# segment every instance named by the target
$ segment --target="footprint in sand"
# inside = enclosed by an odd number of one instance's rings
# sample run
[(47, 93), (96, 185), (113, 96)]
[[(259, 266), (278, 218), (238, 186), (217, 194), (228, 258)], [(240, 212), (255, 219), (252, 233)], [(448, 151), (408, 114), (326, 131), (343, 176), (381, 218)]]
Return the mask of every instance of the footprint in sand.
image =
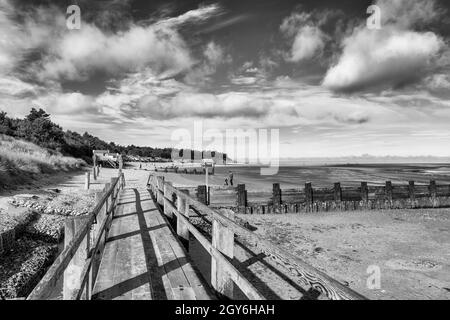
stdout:
[(386, 266), (394, 270), (399, 270), (416, 271), (423, 272), (436, 271), (442, 269), (442, 266), (436, 262), (429, 260), (421, 259), (411, 260), (393, 259), (386, 262)]

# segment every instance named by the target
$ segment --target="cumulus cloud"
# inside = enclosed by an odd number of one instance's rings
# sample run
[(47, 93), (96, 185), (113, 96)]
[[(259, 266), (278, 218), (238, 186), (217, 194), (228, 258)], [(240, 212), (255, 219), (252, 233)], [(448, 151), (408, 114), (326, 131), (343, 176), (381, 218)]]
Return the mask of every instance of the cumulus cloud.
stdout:
[(149, 65), (162, 76), (168, 76), (176, 74), (189, 68), (193, 63), (188, 49), (184, 41), (175, 30), (168, 28), (157, 28), (153, 26), (144, 27), (132, 25), (128, 31), (116, 34), (106, 34), (95, 26), (86, 24), (80, 31), (67, 33), (52, 49), (52, 53), (42, 65), (43, 71), (42, 76), (52, 78), (83, 79), (93, 71), (102, 71), (112, 74), (120, 72), (132, 72)]
[(34, 50), (39, 50), (41, 58), (28, 63), (27, 69), (41, 81), (54, 80), (86, 80), (95, 72), (99, 71), (114, 76), (125, 72), (135, 72), (149, 66), (162, 77), (170, 77), (189, 70), (195, 63), (187, 44), (179, 33), (177, 28), (189, 22), (196, 23), (201, 22), (219, 13), (221, 9), (218, 5), (210, 5), (191, 10), (177, 17), (162, 19), (150, 25), (138, 25), (130, 22), (123, 29), (106, 31), (97, 27), (94, 23), (84, 22), (80, 30), (68, 30), (65, 26), (65, 12), (52, 6), (48, 7), (35, 7), (28, 12), (21, 14), (20, 19), (15, 19), (14, 8), (8, 0), (0, 0), (0, 25), (4, 39), (0, 43), (0, 72), (12, 72), (25, 55)]
[(393, 88), (420, 80), (435, 66), (440, 53), (446, 48), (444, 40), (433, 32), (423, 32), (407, 29), (424, 20), (429, 21), (435, 17), (434, 6), (427, 1), (418, 0), (414, 1), (397, 0), (392, 2), (383, 0), (376, 3), (382, 8), (383, 23), (381, 30), (370, 30), (363, 25), (356, 27), (350, 35), (342, 41), (342, 53), (336, 63), (327, 72), (323, 81), (324, 86), (336, 91), (354, 91), (372, 88)]
[(284, 19), (280, 27), (280, 29), (284, 36), (289, 39), (292, 44), (289, 52), (286, 56), (286, 60), (294, 62), (298, 62), (310, 59), (316, 56), (320, 56), (324, 50), (328, 36), (321, 30), (321, 26), (327, 21), (329, 15), (327, 10), (321, 14), (314, 13), (295, 13)]
[(316, 53), (321, 53), (325, 46), (325, 42), (324, 40), (325, 36), (323, 32), (318, 28), (313, 26), (305, 26), (300, 29), (295, 37), (294, 42), (291, 49), (291, 54), (290, 61), (298, 62), (306, 59), (310, 59), (316, 55)]

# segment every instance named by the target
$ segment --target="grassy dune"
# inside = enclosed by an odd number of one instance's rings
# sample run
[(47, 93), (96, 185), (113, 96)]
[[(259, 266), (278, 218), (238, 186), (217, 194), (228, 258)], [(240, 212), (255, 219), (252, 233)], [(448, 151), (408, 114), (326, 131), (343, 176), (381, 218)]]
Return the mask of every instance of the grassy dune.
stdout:
[(42, 148), (34, 144), (13, 138), (9, 136), (0, 135), (0, 188), (6, 188), (22, 184), (33, 179), (39, 179), (40, 175), (53, 173), (63, 171), (68, 171), (81, 168), (85, 164), (83, 160), (77, 159), (70, 157), (66, 157), (57, 152)]

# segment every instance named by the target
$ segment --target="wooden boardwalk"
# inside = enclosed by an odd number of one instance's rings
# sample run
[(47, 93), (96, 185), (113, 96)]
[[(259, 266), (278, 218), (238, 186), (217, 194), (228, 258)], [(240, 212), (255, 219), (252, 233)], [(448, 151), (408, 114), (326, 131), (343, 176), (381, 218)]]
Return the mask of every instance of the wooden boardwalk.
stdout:
[(171, 299), (203, 300), (213, 298), (207, 285), (192, 264), (180, 242), (174, 235), (167, 222), (156, 207), (146, 188), (138, 189), (125, 188), (119, 196), (118, 205), (113, 217), (111, 227), (108, 233), (105, 247), (99, 270), (93, 291), (92, 299), (160, 300)]
[[(324, 298), (336, 300), (366, 298), (280, 247), (273, 244), (239, 224), (234, 214), (216, 211), (206, 205), (206, 198), (197, 193), (198, 200), (191, 196), (188, 190), (179, 190), (161, 177), (150, 175), (145, 186), (126, 187), (124, 172), (119, 170), (119, 177), (111, 179), (99, 196), (97, 203), (88, 216), (67, 219), (65, 227), (65, 247), (45, 275), (27, 298), (28, 301), (46, 299), (57, 287), (62, 279), (63, 300), (83, 299), (109, 300), (113, 299), (134, 300), (207, 300), (217, 298), (234, 299), (236, 288), (250, 300), (266, 300), (266, 296), (242, 271), (234, 256), (235, 238), (242, 240), (256, 248), (260, 254), (270, 259), (297, 279), (302, 288)], [(193, 264), (187, 250), (191, 238), (196, 240), (210, 256), (210, 286)], [(200, 231), (191, 221), (191, 213), (211, 225), (210, 236)]]

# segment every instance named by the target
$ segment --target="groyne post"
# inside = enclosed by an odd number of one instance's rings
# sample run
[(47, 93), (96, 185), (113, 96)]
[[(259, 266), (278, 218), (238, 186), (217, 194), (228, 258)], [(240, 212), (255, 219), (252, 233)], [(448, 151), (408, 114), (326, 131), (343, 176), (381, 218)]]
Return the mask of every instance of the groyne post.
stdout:
[(280, 207), (282, 202), (282, 197), (280, 185), (279, 183), (274, 183), (273, 186), (273, 197), (272, 195), (273, 201), (273, 205), (277, 207)]
[(334, 200), (337, 201), (342, 201), (342, 191), (340, 182), (338, 182), (334, 184)]
[(197, 197), (198, 201), (206, 205), (208, 205), (208, 203), (207, 190), (206, 185), (199, 185), (197, 188)]
[(431, 179), (429, 187), (430, 199), (434, 208), (435, 207), (437, 206), (437, 188), (436, 181)]
[(413, 181), (409, 181), (408, 190), (408, 192), (409, 198), (412, 202), (415, 201), (415, 182)]
[(390, 181), (386, 181), (385, 188), (385, 196), (387, 201), (392, 202), (393, 198), (393, 191), (392, 182)]
[(366, 204), (369, 200), (368, 182), (361, 182), (361, 192), (360, 190), (361, 200), (364, 201)]
[(306, 202), (308, 205), (312, 205), (313, 201), (313, 192), (312, 183), (309, 182), (305, 184), (305, 194)]
[(245, 213), (247, 205), (247, 192), (245, 188), (245, 184), (239, 184), (237, 187), (237, 200), (238, 212), (241, 213)]

